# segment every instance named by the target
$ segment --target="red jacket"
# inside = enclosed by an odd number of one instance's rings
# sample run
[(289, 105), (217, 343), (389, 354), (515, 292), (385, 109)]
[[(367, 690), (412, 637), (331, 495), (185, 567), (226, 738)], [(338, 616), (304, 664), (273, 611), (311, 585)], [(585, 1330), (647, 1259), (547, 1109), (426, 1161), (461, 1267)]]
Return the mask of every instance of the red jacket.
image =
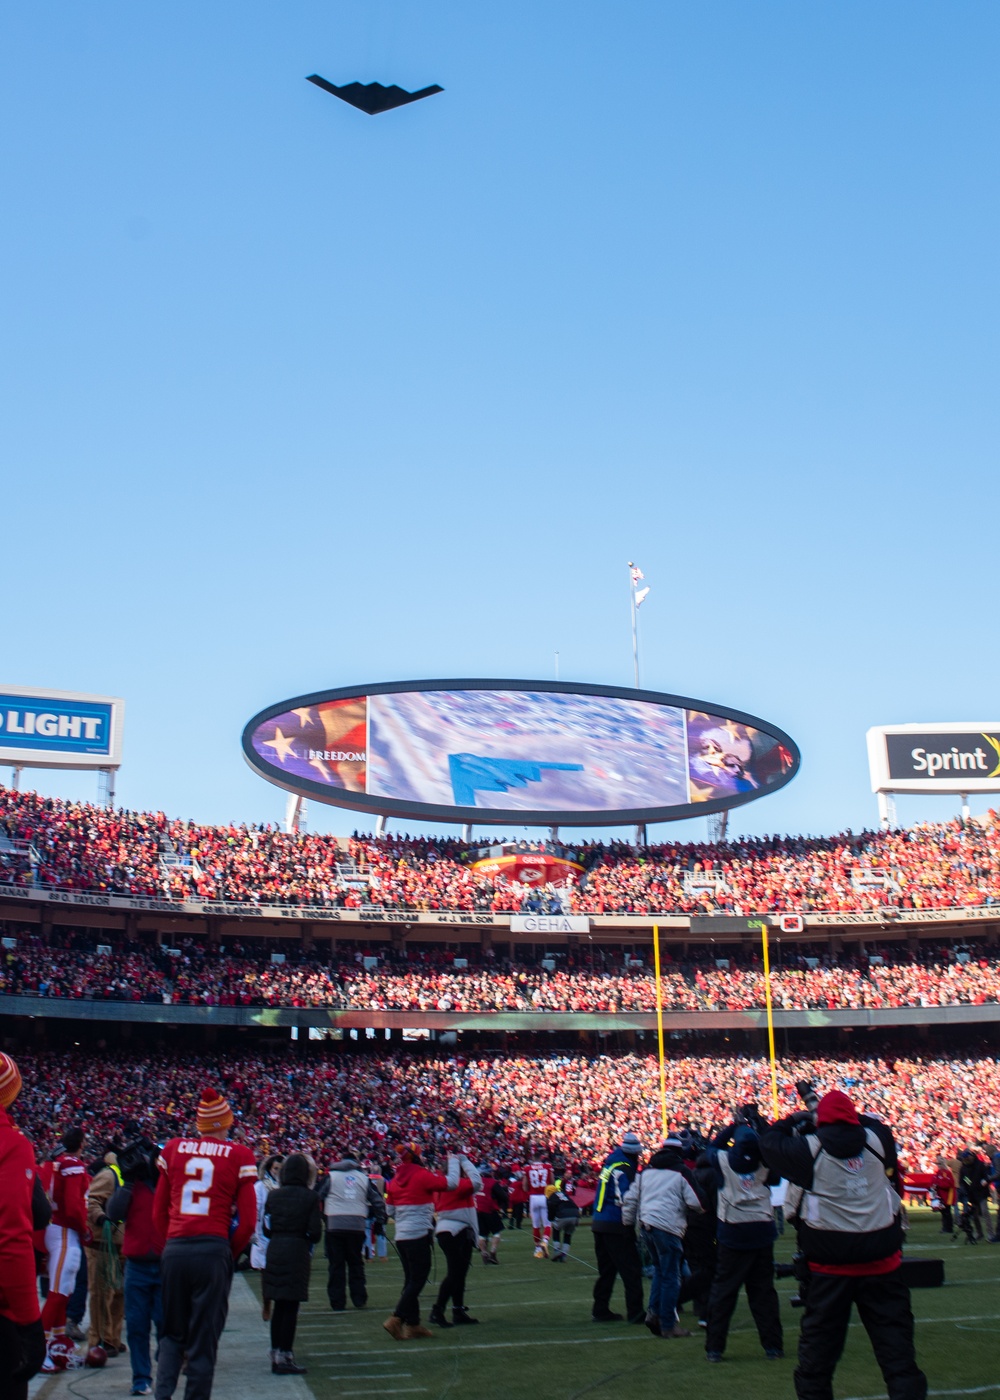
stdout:
[(447, 1191), (448, 1183), (446, 1177), (414, 1163), (404, 1162), (399, 1167), (389, 1183), (387, 1190), (387, 1201), (393, 1205), (428, 1205), (434, 1203), (436, 1194)]
[(468, 1208), (473, 1205), (475, 1194), (471, 1181), (467, 1178), (462, 1178), (455, 1190), (436, 1192), (434, 1200), (435, 1209), (438, 1213)]
[(22, 1327), (38, 1321), (40, 1314), (35, 1274), (32, 1203), (35, 1175), (35, 1158), (32, 1144), (14, 1126), (5, 1111), (0, 1108), (0, 1314)]
[(931, 1185), (932, 1189), (937, 1196), (942, 1206), (951, 1206), (955, 1204), (957, 1191), (954, 1176), (950, 1169), (946, 1167), (938, 1170), (933, 1177)]
[(159, 1259), (165, 1244), (165, 1236), (159, 1228), (154, 1216), (155, 1188), (144, 1181), (138, 1181), (132, 1188), (125, 1219), (122, 1249), (123, 1257), (139, 1260)]

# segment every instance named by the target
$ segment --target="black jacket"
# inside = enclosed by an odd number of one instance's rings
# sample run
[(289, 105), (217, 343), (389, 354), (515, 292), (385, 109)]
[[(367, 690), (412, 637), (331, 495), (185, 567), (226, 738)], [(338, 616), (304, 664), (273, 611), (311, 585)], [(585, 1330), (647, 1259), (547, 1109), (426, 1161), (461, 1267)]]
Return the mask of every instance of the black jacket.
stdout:
[(990, 1170), (988, 1164), (976, 1154), (962, 1160), (958, 1184), (959, 1194), (971, 1204), (978, 1204), (987, 1199), (989, 1194), (989, 1182)]
[[(873, 1263), (888, 1258), (901, 1248), (903, 1235), (901, 1217), (897, 1214), (893, 1223), (884, 1229), (858, 1234), (819, 1230), (811, 1227), (799, 1218), (797, 1229), (799, 1246), (807, 1260), (816, 1264), (845, 1265)], [(790, 1182), (808, 1190), (813, 1184), (814, 1158), (806, 1137), (796, 1134), (791, 1118), (764, 1128), (760, 1134), (760, 1151), (766, 1164)], [(861, 1115), (859, 1124), (837, 1123), (821, 1126), (815, 1130), (824, 1151), (835, 1158), (844, 1159), (859, 1156), (865, 1149), (866, 1129), (872, 1129), (880, 1142), (886, 1173), (892, 1185), (898, 1189), (896, 1172), (897, 1156), (893, 1135), (886, 1125), (868, 1115)]]
[(270, 1192), (265, 1205), (264, 1233), (269, 1240), (263, 1277), (263, 1293), (266, 1298), (276, 1301), (307, 1301), (310, 1270), (311, 1248), (321, 1238), (322, 1226), (320, 1204), (315, 1192), (306, 1186), (281, 1186)]

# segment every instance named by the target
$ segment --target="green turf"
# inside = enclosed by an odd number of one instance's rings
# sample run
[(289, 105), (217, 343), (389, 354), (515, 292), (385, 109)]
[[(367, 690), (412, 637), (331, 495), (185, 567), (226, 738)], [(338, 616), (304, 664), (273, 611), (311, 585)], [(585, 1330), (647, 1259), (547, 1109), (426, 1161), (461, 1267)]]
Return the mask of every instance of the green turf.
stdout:
[[(466, 1302), (482, 1325), (439, 1333), (430, 1341), (394, 1343), (380, 1327), (396, 1299), (402, 1275), (396, 1259), (368, 1265), (370, 1308), (333, 1315), (325, 1303), (325, 1259), (315, 1260), (311, 1302), (302, 1308), (295, 1355), (309, 1368), (308, 1382), (317, 1400), (345, 1397), (411, 1395), (417, 1400), (504, 1396), (514, 1400), (640, 1400), (672, 1394), (716, 1400), (750, 1400), (791, 1395), (799, 1313), (788, 1306), (795, 1283), (779, 1280), (787, 1359), (765, 1360), (743, 1300), (735, 1315), (724, 1364), (711, 1367), (705, 1360), (703, 1338), (688, 1310), (681, 1319), (696, 1333), (689, 1339), (658, 1341), (643, 1328), (589, 1321), (593, 1270), (573, 1261), (559, 1266), (532, 1258), (530, 1230), (505, 1232), (501, 1242), (501, 1268), (487, 1268), (474, 1258)], [(945, 1257), (946, 1287), (913, 1292), (919, 1361), (929, 1378), (931, 1391), (952, 1394), (979, 1387), (1000, 1394), (1000, 1246), (955, 1244), (939, 1236), (936, 1216), (913, 1210), (908, 1248), (912, 1257)], [(876, 1397), (885, 1392), (864, 1331), (855, 1323), (835, 1379), (836, 1397)], [(588, 1228), (577, 1231), (575, 1254), (592, 1264), (593, 1248)], [(778, 1258), (790, 1258), (794, 1237), (787, 1231), (777, 1248)], [(424, 1292), (425, 1317), (437, 1287), (431, 1280)], [(437, 1275), (441, 1277), (442, 1257), (437, 1252)], [(620, 1289), (611, 1306), (621, 1308)]]

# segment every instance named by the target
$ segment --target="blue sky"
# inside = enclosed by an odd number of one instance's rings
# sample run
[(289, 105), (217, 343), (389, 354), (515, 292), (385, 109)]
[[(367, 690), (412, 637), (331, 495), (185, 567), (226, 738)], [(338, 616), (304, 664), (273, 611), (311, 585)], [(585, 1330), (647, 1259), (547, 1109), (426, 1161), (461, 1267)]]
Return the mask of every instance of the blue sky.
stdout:
[[(148, 5), (11, 2), (0, 17), (3, 219), (0, 223), (3, 642), (0, 681), (122, 694), (128, 703), (120, 799), (200, 819), (277, 820), (285, 798), (246, 769), (237, 744), (244, 721), (269, 702), (329, 686), (432, 675), (550, 677), (557, 649), (563, 679), (630, 683), (626, 560), (639, 560), (653, 589), (642, 611), (643, 684), (748, 710), (780, 723), (802, 746), (803, 771), (787, 790), (735, 814), (737, 831), (827, 831), (874, 822), (863, 736), (871, 723), (998, 718), (998, 658), (989, 623), (996, 586), (1000, 9), (993, 3), (615, 0), (471, 5), (453, 0)], [(331, 79), (443, 85), (444, 94), (376, 119), (355, 112), (302, 80), (314, 70)], [(91, 777), (39, 773), (42, 790), (90, 796)], [(907, 800), (904, 817), (948, 813), (954, 800)], [(312, 825), (349, 831), (354, 818), (312, 807)]]

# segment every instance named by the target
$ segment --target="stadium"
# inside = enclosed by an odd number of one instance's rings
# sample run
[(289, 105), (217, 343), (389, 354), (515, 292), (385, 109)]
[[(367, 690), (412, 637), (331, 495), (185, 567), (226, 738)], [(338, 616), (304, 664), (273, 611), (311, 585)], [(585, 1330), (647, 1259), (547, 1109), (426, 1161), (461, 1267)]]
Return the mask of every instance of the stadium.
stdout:
[[(404, 835), (334, 837), (272, 827), (210, 826), (6, 789), (0, 790), (0, 915), (3, 938), (0, 997), (4, 1047), (16, 1054), (26, 1085), (18, 1119), (33, 1140), (54, 1150), (53, 1129), (72, 1118), (102, 1145), (139, 1131), (156, 1142), (193, 1130), (193, 1083), (219, 1082), (255, 1154), (306, 1152), (318, 1163), (335, 1162), (347, 1141), (373, 1169), (387, 1172), (395, 1142), (414, 1142), (429, 1161), (458, 1137), (497, 1174), (516, 1175), (530, 1158), (564, 1154), (583, 1210), (594, 1201), (602, 1159), (626, 1123), (648, 1143), (661, 1135), (657, 1022), (667, 1040), (662, 1083), (671, 1126), (710, 1135), (739, 1102), (770, 1102), (764, 982), (768, 981), (778, 1042), (778, 1113), (794, 1113), (802, 1080), (847, 1089), (866, 1110), (894, 1126), (920, 1258), (936, 1247), (936, 1217), (927, 1206), (937, 1163), (969, 1145), (992, 1156), (1000, 1134), (1000, 826), (991, 811), (985, 818), (828, 837), (649, 844), (490, 839), (490, 845)], [(472, 1277), (475, 1305), (489, 1321), (522, 1321), (519, 1306), (532, 1298), (545, 1322), (536, 1338), (525, 1324), (516, 1335), (552, 1354), (577, 1344), (595, 1268), (580, 1243), (558, 1285), (528, 1275), (513, 1306), (491, 1271)], [(295, 1356), (312, 1374), (339, 1350), (318, 1302), (306, 1309)], [(991, 1276), (964, 1255), (947, 1258), (948, 1280), (963, 1289)], [(488, 1389), (492, 1339), (461, 1358), (471, 1382)], [(546, 1362), (523, 1364), (518, 1385), (562, 1394)], [(505, 1263), (537, 1267), (514, 1228), (501, 1241)], [(419, 1363), (432, 1392), (456, 1360)], [(399, 1378), (397, 1364), (385, 1363), (338, 1375)], [(375, 1334), (349, 1327), (352, 1366)], [(387, 1302), (392, 1285), (370, 1264), (372, 1296)], [(948, 1328), (952, 1308), (934, 1300), (931, 1328)], [(595, 1363), (560, 1360), (579, 1386)], [(769, 978), (761, 967), (761, 923), (768, 927)], [(968, 1357), (970, 1384), (990, 1368)]]
[(0, 1400), (390, 1400), (731, 1400), (932, 1400), (1000, 1396), (1000, 666), (989, 641), (996, 461), (996, 6), (718, 1), (465, 6), (441, 0), (305, 0), (293, 7), (15, 4), (3, 29), (4, 176), (3, 646), (0, 667)]

